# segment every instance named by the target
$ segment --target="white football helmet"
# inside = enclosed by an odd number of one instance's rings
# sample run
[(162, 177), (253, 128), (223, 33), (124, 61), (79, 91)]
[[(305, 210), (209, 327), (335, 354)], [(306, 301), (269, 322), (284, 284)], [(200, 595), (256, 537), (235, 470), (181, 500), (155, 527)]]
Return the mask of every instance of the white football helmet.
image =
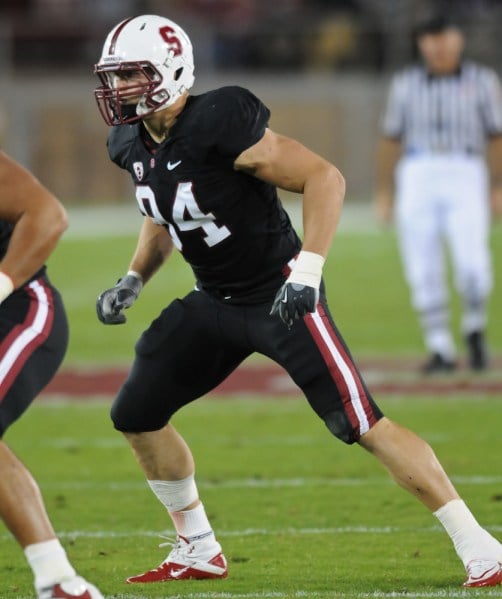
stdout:
[[(190, 89), (194, 82), (194, 66), (192, 45), (189, 38), (182, 28), (167, 18), (153, 15), (146, 15), (126, 19), (117, 25), (107, 36), (99, 62), (94, 66), (94, 71), (101, 80), (102, 85), (94, 90), (94, 94), (101, 114), (108, 125), (115, 125), (134, 122), (173, 103), (186, 91)], [(140, 85), (136, 84), (115, 89), (115, 80), (118, 72), (125, 74), (129, 71), (143, 74), (146, 78), (146, 82)], [(131, 105), (131, 100), (139, 97), (139, 102)]]

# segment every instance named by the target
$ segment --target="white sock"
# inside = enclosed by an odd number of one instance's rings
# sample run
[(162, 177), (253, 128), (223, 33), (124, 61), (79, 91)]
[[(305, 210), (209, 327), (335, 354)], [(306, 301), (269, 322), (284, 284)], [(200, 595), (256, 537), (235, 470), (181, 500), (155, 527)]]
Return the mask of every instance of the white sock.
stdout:
[(425, 345), (429, 352), (433, 353), (437, 353), (447, 360), (454, 360), (456, 355), (456, 350), (452, 335), (447, 329), (430, 329), (425, 331)]
[(456, 351), (449, 323), (449, 312), (447, 304), (446, 304), (419, 310), (418, 313), (424, 336), (424, 340), (426, 348), (430, 353), (439, 353), (444, 359), (451, 360), (455, 358)]
[(502, 545), (491, 535), (484, 529), (479, 524), (465, 504), (461, 499), (450, 501), (433, 513), (441, 523), (452, 540), (457, 554), (465, 566), (471, 561), (475, 559), (498, 560), (502, 560)]
[(479, 305), (469, 306), (470, 305), (465, 306), (463, 315), (462, 316), (462, 331), (465, 336), (473, 332), (485, 331), (487, 321), (487, 310), (485, 304), (483, 303)]
[(56, 583), (66, 578), (73, 578), (76, 574), (68, 559), (65, 551), (58, 539), (52, 539), (52, 540), (29, 545), (24, 548), (24, 552), (35, 578), (35, 588), (40, 589), (51, 586)]
[(192, 542), (197, 542), (198, 547), (202, 550), (207, 547), (214, 557), (217, 542), (202, 503), (198, 504), (195, 508), (188, 510), (183, 509), (198, 500), (198, 493), (193, 474), (186, 478), (178, 481), (147, 481), (150, 487), (159, 500), (167, 509), (175, 527), (177, 534)]
[(182, 511), (175, 511), (169, 512), (175, 526), (177, 533), (190, 541), (197, 541), (208, 538), (213, 534), (213, 532), (205, 511), (204, 504), (200, 503), (196, 507), (190, 510)]
[(169, 513), (175, 526), (177, 533), (192, 543), (196, 543), (196, 554), (199, 559), (205, 559), (209, 560), (221, 551), (221, 546), (217, 541), (206, 514), (203, 504), (199, 503), (196, 507), (190, 510)]
[(199, 496), (193, 474), (183, 479), (174, 481), (152, 480), (147, 481), (152, 491), (168, 511), (179, 511), (184, 509), (197, 500)]

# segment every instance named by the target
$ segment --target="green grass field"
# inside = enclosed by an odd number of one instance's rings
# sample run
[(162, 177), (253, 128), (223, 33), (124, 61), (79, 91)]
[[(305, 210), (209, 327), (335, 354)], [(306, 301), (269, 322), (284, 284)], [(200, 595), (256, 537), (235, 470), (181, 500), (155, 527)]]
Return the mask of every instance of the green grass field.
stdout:
[[(168, 549), (158, 549), (159, 534), (173, 535), (166, 513), (146, 485), (123, 439), (109, 426), (106, 403), (38, 403), (9, 433), (7, 440), (38, 476), (53, 522), (74, 562), (83, 574), (99, 584), (108, 598), (204, 598), (293, 597), (502, 597), (502, 590), (462, 591), (463, 568), (435, 518), (390, 480), (378, 464), (359, 447), (348, 447), (334, 440), (302, 399), (213, 399), (194, 403), (175, 417), (175, 424), (191, 444), (196, 459), (200, 492), (228, 559), (231, 573), (226, 581), (201, 581), (132, 586), (123, 583), (125, 577), (161, 563)], [(380, 401), (388, 415), (415, 429), (433, 444), (441, 460), (481, 522), (501, 537), (502, 474), (500, 466), (502, 398), (465, 396), (456, 398), (403, 397)], [(5, 531), (0, 546), (0, 596), (4, 599), (29, 597), (32, 582), (21, 551)]]
[[(110, 598), (208, 599), (370, 597), (502, 597), (502, 587), (492, 590), (462, 590), (463, 567), (434, 517), (390, 481), (381, 467), (358, 447), (348, 447), (333, 439), (302, 398), (234, 398), (202, 400), (184, 409), (173, 421), (194, 449), (199, 487), (208, 513), (229, 560), (230, 576), (226, 581), (185, 582), (156, 585), (126, 585), (123, 578), (159, 564), (169, 549), (159, 549), (159, 534), (173, 535), (168, 517), (147, 486), (123, 438), (110, 427), (108, 401), (37, 402), (7, 433), (6, 440), (39, 480), (52, 520), (75, 566)], [(124, 273), (136, 241), (131, 235), (86, 239), (65, 237), (49, 263), (51, 277), (63, 293), (70, 318), (71, 340), (66, 366), (124, 364), (130, 361), (136, 336), (170, 299), (190, 291), (193, 283), (189, 269), (177, 255), (146, 288), (139, 301), (129, 312), (126, 327), (104, 327), (95, 319), (95, 297)], [(421, 356), (422, 344), (401, 272), (393, 233), (362, 233), (346, 231), (337, 236), (325, 272), (332, 312), (355, 356)], [(501, 396), (464, 395), (376, 397), (383, 409), (391, 417), (414, 429), (429, 441), (480, 521), (502, 539)], [(0, 524), (0, 599), (32, 597), (32, 580), (22, 552)], [(502, 331), (499, 314), (502, 292), (496, 284), (490, 308), (490, 342), (495, 353), (502, 353)], [(502, 266), (502, 227), (497, 226), (491, 237), (498, 281)], [(455, 299), (453, 320), (458, 326), (459, 306)]]

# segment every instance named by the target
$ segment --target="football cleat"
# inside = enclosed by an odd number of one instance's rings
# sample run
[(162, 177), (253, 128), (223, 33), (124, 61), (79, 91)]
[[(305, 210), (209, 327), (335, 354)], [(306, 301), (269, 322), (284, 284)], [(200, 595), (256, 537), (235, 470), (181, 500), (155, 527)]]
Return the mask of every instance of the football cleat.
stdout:
[(456, 369), (457, 363), (453, 360), (448, 359), (437, 353), (435, 353), (430, 356), (429, 360), (420, 368), (422, 374), (427, 375), (452, 372)]
[(82, 578), (78, 576), (73, 578), (58, 582), (51, 587), (46, 588), (39, 590), (37, 595), (38, 599), (104, 599), (103, 596), (97, 588)]
[(178, 536), (172, 550), (164, 562), (161, 563), (158, 567), (139, 575), (133, 576), (126, 579), (126, 583), (145, 583), (192, 579), (209, 579), (226, 578), (228, 574), (227, 562), (219, 546), (216, 554), (209, 558), (197, 552), (197, 544), (190, 542), (182, 536)]
[(464, 587), (483, 587), (494, 586), (502, 584), (502, 565), (500, 562), (491, 560), (473, 560), (468, 563), (466, 568), (467, 572), (467, 578), (463, 584)]

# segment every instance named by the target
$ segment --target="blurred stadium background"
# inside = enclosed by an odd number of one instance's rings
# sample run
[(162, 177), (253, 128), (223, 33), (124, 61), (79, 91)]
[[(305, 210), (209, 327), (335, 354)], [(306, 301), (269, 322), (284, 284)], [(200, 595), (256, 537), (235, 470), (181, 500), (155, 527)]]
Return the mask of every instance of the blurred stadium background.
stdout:
[[(130, 200), (129, 176), (110, 166), (105, 150), (106, 128), (96, 110), (92, 93), (97, 81), (92, 72), (106, 34), (116, 22), (132, 14), (159, 13), (179, 22), (189, 33), (195, 45), (196, 72), (195, 93), (232, 82), (249, 87), (272, 108), (271, 126), (281, 133), (293, 135), (338, 165), (348, 180), (348, 200), (367, 200), (371, 193), (374, 151), (379, 117), (390, 73), (413, 57), (411, 32), (416, 19), (442, 3), (430, 0), (209, 0), (0, 0), (0, 137), (3, 147), (28, 166), (68, 205), (124, 202)], [(443, 4), (465, 28), (470, 55), (500, 70), (502, 63), (502, 46), (499, 42), (502, 3), (496, 0), (451, 0)]]

